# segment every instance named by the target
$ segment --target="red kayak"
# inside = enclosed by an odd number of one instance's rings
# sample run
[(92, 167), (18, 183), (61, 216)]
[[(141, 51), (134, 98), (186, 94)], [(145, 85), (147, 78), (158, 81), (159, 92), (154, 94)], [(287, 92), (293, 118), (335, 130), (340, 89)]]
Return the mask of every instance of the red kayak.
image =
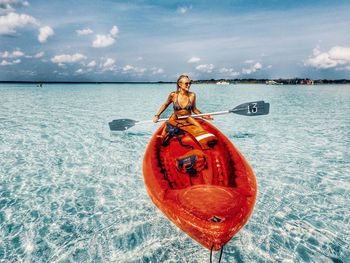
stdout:
[(190, 133), (186, 133), (170, 139), (166, 145), (162, 144), (161, 134), (165, 126), (165, 123), (155, 132), (146, 150), (143, 163), (143, 171), (145, 184), (149, 195), (156, 206), (176, 225), (183, 231), (208, 249), (219, 250), (243, 227), (251, 215), (255, 202), (257, 190), (256, 180), (250, 165), (229, 139), (222, 134), (217, 128), (205, 121), (197, 119), (205, 130), (217, 137), (217, 143), (204, 151)]

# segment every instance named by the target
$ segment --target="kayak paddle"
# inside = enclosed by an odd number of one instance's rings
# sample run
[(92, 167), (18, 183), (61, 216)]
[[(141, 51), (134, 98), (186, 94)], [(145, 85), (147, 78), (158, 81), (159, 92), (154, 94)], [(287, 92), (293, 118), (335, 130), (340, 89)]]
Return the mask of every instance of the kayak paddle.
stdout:
[[(269, 112), (269, 103), (265, 103), (264, 101), (256, 101), (254, 102), (250, 102), (241, 104), (230, 110), (224, 111), (205, 113), (190, 115), (192, 117), (199, 117), (209, 115), (221, 115), (231, 113), (247, 116), (252, 116), (267, 115)], [(150, 123), (154, 120), (141, 121), (137, 121), (132, 119), (117, 119), (109, 122), (109, 126), (111, 131), (123, 131), (128, 129), (132, 127), (137, 124)], [(158, 122), (162, 122), (168, 120), (168, 118), (158, 119)], [(190, 116), (182, 116), (178, 119), (184, 119)]]

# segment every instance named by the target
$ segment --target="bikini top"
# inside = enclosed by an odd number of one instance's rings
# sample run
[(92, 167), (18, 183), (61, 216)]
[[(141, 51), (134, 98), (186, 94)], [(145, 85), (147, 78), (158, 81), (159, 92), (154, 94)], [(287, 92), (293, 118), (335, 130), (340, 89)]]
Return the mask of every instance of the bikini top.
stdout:
[(180, 105), (178, 101), (178, 98), (179, 94), (177, 94), (177, 96), (176, 100), (173, 105), (173, 109), (176, 111), (183, 110), (192, 111), (193, 107), (192, 103), (189, 97), (188, 102), (187, 104), (183, 109)]

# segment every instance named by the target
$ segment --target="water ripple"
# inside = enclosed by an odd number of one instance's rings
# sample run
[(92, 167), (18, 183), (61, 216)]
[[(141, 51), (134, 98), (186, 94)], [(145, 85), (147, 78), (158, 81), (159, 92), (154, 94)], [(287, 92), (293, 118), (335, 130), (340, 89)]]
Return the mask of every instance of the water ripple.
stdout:
[[(108, 128), (108, 121), (119, 118), (149, 119), (174, 87), (170, 85), (75, 85), (47, 85), (44, 90), (26, 85), (16, 86), (0, 86), (0, 262), (208, 262), (209, 252), (183, 233), (165, 218), (150, 200), (144, 187), (142, 172), (143, 153), (154, 131), (158, 124), (137, 125), (125, 132), (111, 134)], [(259, 190), (255, 210), (247, 225), (225, 247), (222, 262), (348, 262), (350, 257), (350, 209), (348, 197), (350, 193), (350, 126), (349, 86), (275, 87), (254, 85), (234, 86), (223, 89), (216, 86), (194, 86), (202, 111), (217, 111), (219, 107), (230, 108), (233, 102), (237, 104), (258, 99), (269, 101), (271, 105), (270, 115), (256, 118), (228, 115), (215, 117), (215, 125), (234, 142), (251, 164), (258, 180)], [(147, 100), (133, 96), (135, 92), (149, 96)], [(211, 100), (214, 91), (219, 100), (219, 104)], [(135, 105), (133, 112), (124, 112), (131, 105)], [(218, 260), (219, 254), (215, 252), (213, 260)]]

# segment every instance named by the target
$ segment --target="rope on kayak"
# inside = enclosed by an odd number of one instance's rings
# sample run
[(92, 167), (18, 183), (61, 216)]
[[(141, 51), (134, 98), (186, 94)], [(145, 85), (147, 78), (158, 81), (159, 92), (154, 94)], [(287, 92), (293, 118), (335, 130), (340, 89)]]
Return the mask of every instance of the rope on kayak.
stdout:
[[(214, 244), (213, 244), (210, 251), (210, 263), (212, 263), (212, 253), (214, 246)], [(224, 245), (221, 249), (219, 259), (219, 263), (221, 262), (223, 251)]]

